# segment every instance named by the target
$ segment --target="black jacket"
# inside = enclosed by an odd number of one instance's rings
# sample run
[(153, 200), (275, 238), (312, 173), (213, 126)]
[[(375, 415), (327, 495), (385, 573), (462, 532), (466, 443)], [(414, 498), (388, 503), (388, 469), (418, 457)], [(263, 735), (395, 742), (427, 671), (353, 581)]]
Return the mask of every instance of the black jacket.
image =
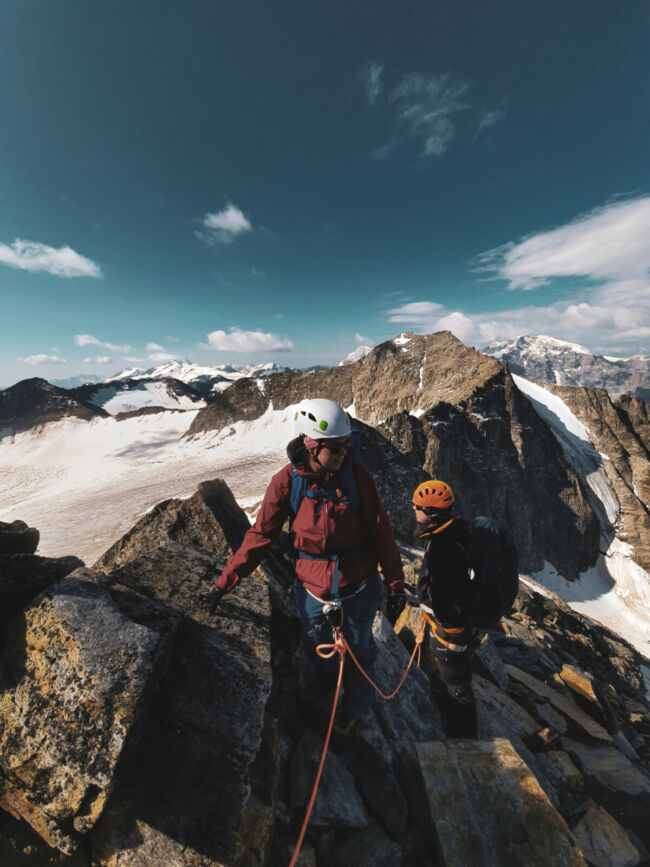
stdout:
[(433, 609), (437, 621), (443, 626), (453, 627), (458, 625), (457, 614), (466, 608), (472, 596), (472, 585), (470, 579), (470, 564), (468, 548), (469, 525), (463, 518), (457, 518), (448, 527), (438, 533), (421, 537), (425, 544), (425, 553), (417, 587), (418, 596), (421, 601)]

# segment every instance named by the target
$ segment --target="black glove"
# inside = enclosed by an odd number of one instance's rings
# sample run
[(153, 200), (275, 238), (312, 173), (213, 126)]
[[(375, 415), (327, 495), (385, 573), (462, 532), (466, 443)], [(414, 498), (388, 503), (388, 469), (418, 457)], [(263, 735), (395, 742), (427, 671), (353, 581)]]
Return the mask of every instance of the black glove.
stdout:
[(200, 594), (200, 598), (209, 605), (211, 615), (214, 614), (220, 601), (227, 591), (219, 588), (215, 585), (207, 591), (202, 591)]
[(407, 602), (405, 591), (402, 589), (395, 590), (389, 589), (386, 605), (386, 617), (393, 626), (406, 606)]

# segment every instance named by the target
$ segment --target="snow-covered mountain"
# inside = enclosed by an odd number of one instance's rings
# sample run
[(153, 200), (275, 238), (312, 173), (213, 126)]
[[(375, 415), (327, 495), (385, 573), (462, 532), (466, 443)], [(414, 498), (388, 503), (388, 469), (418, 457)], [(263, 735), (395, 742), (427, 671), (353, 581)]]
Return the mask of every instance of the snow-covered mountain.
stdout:
[(260, 377), (282, 372), (289, 372), (295, 369), (278, 365), (274, 362), (252, 363), (240, 365), (227, 364), (216, 366), (207, 366), (196, 364), (188, 360), (182, 361), (170, 361), (156, 367), (146, 369), (140, 368), (127, 368), (103, 381), (108, 385), (127, 380), (134, 381), (159, 381), (173, 379), (188, 385), (205, 398), (209, 398), (215, 394), (222, 392), (237, 380), (248, 377)]
[(353, 363), (364, 357), (373, 349), (373, 345), (368, 345), (362, 344), (346, 356), (345, 358), (338, 362), (337, 366), (345, 366)]
[(497, 341), (489, 344), (483, 351), (509, 365), (511, 372), (544, 383), (556, 385), (585, 386), (592, 388), (605, 388), (614, 398), (626, 392), (650, 402), (650, 356), (638, 356), (622, 358), (610, 356), (595, 355), (583, 346), (544, 335), (523, 335), (508, 341)]

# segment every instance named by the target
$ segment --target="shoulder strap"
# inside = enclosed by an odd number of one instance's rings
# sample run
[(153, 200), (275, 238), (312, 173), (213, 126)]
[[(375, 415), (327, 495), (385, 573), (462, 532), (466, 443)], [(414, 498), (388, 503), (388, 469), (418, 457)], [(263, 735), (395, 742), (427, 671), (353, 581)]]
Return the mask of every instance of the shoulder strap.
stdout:
[(307, 478), (303, 475), (299, 473), (294, 465), (292, 465), (292, 475), (290, 495), (290, 524), (292, 524), (296, 516), (307, 489)]
[(360, 511), (361, 501), (357, 483), (354, 463), (351, 461), (340, 470), (339, 475), (341, 483), (347, 494), (350, 504), (356, 511)]

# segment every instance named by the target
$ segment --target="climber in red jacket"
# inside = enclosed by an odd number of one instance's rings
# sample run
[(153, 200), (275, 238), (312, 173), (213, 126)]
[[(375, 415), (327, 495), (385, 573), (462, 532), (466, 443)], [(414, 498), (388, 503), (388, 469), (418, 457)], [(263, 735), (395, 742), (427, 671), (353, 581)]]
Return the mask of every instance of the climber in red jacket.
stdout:
[[(335, 684), (339, 657), (323, 660), (314, 651), (318, 645), (333, 642), (332, 629), (322, 609), (329, 602), (342, 612), (342, 631), (360, 664), (370, 677), (374, 676), (376, 650), (371, 627), (382, 600), (381, 580), (377, 569), (379, 564), (388, 593), (388, 613), (393, 620), (405, 605), (404, 582), (401, 561), (386, 513), (370, 474), (352, 459), (349, 415), (336, 403), (323, 399), (303, 400), (295, 412), (295, 437), (286, 449), (291, 462), (272, 478), (256, 520), (210, 593), (213, 609), (222, 597), (261, 563), (270, 544), (279, 537), (286, 520), (290, 520), (290, 544), (295, 563), (294, 592), (302, 629), (302, 638), (313, 667), (314, 677), (308, 697), (315, 701), (331, 692)], [(344, 671), (344, 700), (337, 721), (338, 731), (350, 732), (357, 720), (365, 717), (374, 699), (374, 690), (350, 660)]]

